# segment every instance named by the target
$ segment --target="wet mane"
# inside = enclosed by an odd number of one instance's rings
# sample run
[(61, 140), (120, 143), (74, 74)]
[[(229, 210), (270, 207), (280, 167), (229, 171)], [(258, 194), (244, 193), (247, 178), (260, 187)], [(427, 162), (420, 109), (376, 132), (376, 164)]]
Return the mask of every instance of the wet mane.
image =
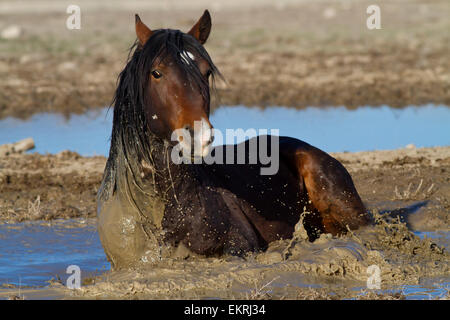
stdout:
[(160, 29), (155, 31), (143, 47), (136, 41), (130, 49), (127, 64), (118, 77), (118, 84), (112, 104), (114, 111), (110, 152), (104, 175), (103, 182), (98, 194), (99, 198), (106, 200), (114, 191), (118, 173), (118, 162), (122, 157), (123, 164), (130, 169), (132, 174), (136, 179), (137, 170), (142, 162), (155, 166), (155, 162), (152, 150), (158, 149), (162, 150), (161, 146), (165, 145), (164, 141), (153, 133), (148, 126), (149, 120), (144, 108), (151, 108), (152, 101), (148, 96), (149, 80), (152, 65), (159, 59), (164, 60), (170, 58), (177, 63), (181, 71), (185, 73), (191, 86), (196, 86), (203, 97), (209, 101), (210, 97), (210, 89), (209, 84), (202, 75), (197, 65), (189, 55), (182, 54), (186, 51), (196, 53), (208, 63), (211, 70), (212, 88), (214, 92), (214, 77), (220, 74), (204, 47), (193, 37), (178, 30), (166, 29)]

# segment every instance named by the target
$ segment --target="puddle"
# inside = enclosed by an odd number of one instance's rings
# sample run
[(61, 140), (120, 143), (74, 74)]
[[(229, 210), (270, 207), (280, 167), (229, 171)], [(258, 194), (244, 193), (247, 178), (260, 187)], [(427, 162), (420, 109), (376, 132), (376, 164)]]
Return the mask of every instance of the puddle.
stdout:
[(432, 279), (425, 279), (421, 284), (417, 285), (410, 285), (399, 288), (396, 290), (400, 290), (408, 299), (412, 299), (416, 300), (421, 299), (425, 299), (444, 298), (446, 295), (448, 290), (450, 290), (450, 283), (448, 278), (434, 278)]
[(48, 285), (47, 281), (58, 278), (65, 284), (67, 277), (66, 270), (69, 265), (79, 265), (82, 279), (97, 274), (102, 271), (109, 270), (110, 266), (107, 261), (96, 230), (96, 223), (94, 219), (78, 220), (57, 220), (50, 222), (39, 222), (39, 221), (0, 225), (0, 285), (11, 285), (23, 287), (37, 287)]
[[(309, 108), (300, 110), (282, 107), (271, 107), (263, 109), (239, 106), (218, 108), (210, 118), (214, 127), (225, 132), (226, 128), (280, 129), (279, 134), (299, 138), (329, 152), (356, 151), (391, 149), (403, 147), (411, 143), (419, 147), (425, 147), (450, 145), (450, 133), (447, 126), (450, 121), (450, 107), (427, 105), (400, 109), (393, 109), (386, 106), (377, 108), (363, 107), (353, 110), (342, 108)], [(0, 288), (23, 287), (41, 288), (47, 286), (50, 279), (60, 279), (64, 285), (68, 275), (65, 271), (69, 265), (79, 265), (83, 278), (90, 277), (110, 269), (96, 230), (95, 220), (72, 219), (47, 222), (30, 222), (0, 225)], [(31, 152), (48, 153), (55, 153), (68, 149), (84, 155), (107, 155), (111, 128), (112, 112), (106, 108), (81, 115), (73, 115), (68, 119), (56, 114), (39, 114), (26, 121), (10, 118), (0, 120), (0, 144), (13, 142), (28, 137), (35, 138), (36, 149)], [(384, 292), (401, 292), (409, 299), (420, 299), (437, 298), (445, 295), (450, 286), (450, 278), (422, 278), (419, 284), (401, 286), (385, 289)], [(272, 283), (275, 290), (286, 290), (287, 284), (295, 287), (330, 288), (334, 286), (342, 286), (342, 283), (326, 283), (298, 273), (286, 274)], [(450, 232), (414, 232), (421, 238), (430, 238), (439, 245), (448, 249), (450, 245)], [(364, 289), (361, 283), (348, 285), (349, 290), (357, 290)], [(160, 279), (163, 288), (167, 283), (167, 279)], [(189, 276), (182, 271), (179, 277)]]
[[(39, 221), (0, 225), (0, 289), (0, 294), (13, 293), (20, 288), (27, 293), (26, 298), (43, 298), (48, 293), (45, 289), (50, 279), (59, 279), (64, 285), (68, 276), (65, 271), (69, 265), (78, 265), (81, 270), (82, 279), (101, 274), (110, 269), (99, 240), (94, 219), (72, 219), (68, 220), (58, 220), (50, 222), (39, 222)], [(351, 290), (357, 292), (365, 289), (360, 282), (344, 281), (337, 279), (326, 281), (300, 272), (282, 272), (271, 284), (271, 289), (283, 296), (284, 290), (292, 290), (296, 288), (326, 288), (331, 291), (335, 288), (346, 287)], [(450, 282), (448, 278), (423, 278), (418, 285), (409, 285), (395, 286), (375, 291), (379, 293), (393, 293), (400, 292), (408, 299), (426, 299), (444, 297), (450, 287)], [(414, 232), (421, 237), (428, 237), (447, 244), (450, 238), (450, 232)], [(169, 274), (173, 277), (177, 271), (175, 267)], [(35, 288), (40, 290), (26, 292), (27, 288)], [(155, 283), (163, 281), (160, 277), (155, 277)], [(155, 276), (157, 268), (147, 276)], [(160, 271), (167, 272), (167, 266)], [(53, 298), (60, 298), (57, 293)], [(247, 290), (244, 286), (241, 290)]]
[[(421, 284), (417, 285), (411, 285), (397, 286), (390, 289), (382, 290), (384, 289), (377, 290), (373, 291), (380, 294), (393, 294), (399, 293), (405, 296), (405, 300), (424, 300), (441, 299), (446, 297), (449, 289), (450, 291), (450, 283), (448, 278), (433, 278), (429, 279), (425, 279)], [(355, 291), (360, 291), (365, 289), (365, 287), (356, 287), (351, 289)]]
[[(400, 148), (412, 143), (418, 147), (446, 146), (450, 144), (450, 133), (447, 126), (450, 121), (450, 108), (446, 106), (425, 105), (417, 107), (413, 106), (401, 109), (394, 109), (387, 106), (377, 107), (363, 107), (353, 110), (349, 110), (343, 107), (329, 108), (308, 108), (300, 110), (283, 107), (252, 108), (241, 106), (218, 108), (211, 116), (212, 125), (223, 132), (227, 129), (279, 129), (279, 134), (299, 138), (328, 152), (383, 150)], [(108, 155), (109, 140), (113, 111), (105, 108), (95, 111), (91, 111), (83, 115), (72, 115), (68, 120), (61, 115), (44, 113), (36, 115), (25, 121), (13, 118), (0, 119), (0, 144), (14, 142), (27, 137), (35, 138), (36, 148), (31, 152), (48, 153), (55, 153), (65, 150), (75, 151), (85, 156), (94, 155)]]
[(440, 231), (433, 232), (425, 231), (415, 231), (414, 234), (418, 236), (422, 239), (430, 239), (439, 246), (441, 247), (450, 248), (450, 232)]

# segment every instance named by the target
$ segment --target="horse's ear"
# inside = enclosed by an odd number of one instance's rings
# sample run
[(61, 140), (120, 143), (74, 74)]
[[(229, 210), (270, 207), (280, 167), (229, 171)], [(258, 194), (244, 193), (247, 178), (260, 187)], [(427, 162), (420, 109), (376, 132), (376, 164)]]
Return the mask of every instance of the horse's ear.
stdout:
[(153, 33), (141, 20), (138, 14), (136, 14), (135, 17), (135, 24), (136, 34), (138, 38), (141, 45), (142, 46), (144, 46), (147, 41), (151, 36)]
[(211, 18), (210, 14), (208, 10), (205, 10), (202, 16), (201, 17), (188, 33), (189, 34), (196, 38), (201, 44), (205, 43), (210, 33), (211, 27)]

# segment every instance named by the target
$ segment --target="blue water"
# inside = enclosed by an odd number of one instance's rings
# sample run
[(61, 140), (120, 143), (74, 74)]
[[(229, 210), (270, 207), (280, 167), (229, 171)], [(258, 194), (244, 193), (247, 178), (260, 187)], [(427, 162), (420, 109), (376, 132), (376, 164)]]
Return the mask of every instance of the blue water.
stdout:
[[(355, 110), (349, 110), (343, 107), (331, 108), (308, 108), (300, 110), (285, 107), (251, 108), (241, 106), (231, 107), (220, 107), (211, 116), (211, 122), (215, 128), (224, 131), (228, 129), (279, 129), (279, 134), (298, 138), (329, 152), (381, 150), (400, 148), (412, 143), (417, 147), (450, 146), (450, 107), (427, 105), (425, 106), (397, 109), (386, 107), (362, 107)], [(45, 113), (38, 114), (25, 121), (13, 118), (0, 119), (0, 144), (14, 142), (27, 137), (33, 137), (37, 146), (32, 152), (47, 153), (55, 153), (65, 150), (75, 151), (83, 155), (108, 155), (109, 139), (111, 131), (112, 113), (105, 108), (82, 115), (72, 115), (68, 120), (61, 115)]]
[(0, 284), (12, 284), (18, 286), (45, 286), (50, 279), (60, 279), (65, 286), (67, 278), (71, 275), (66, 273), (67, 266), (76, 265), (80, 267), (82, 278), (96, 274), (102, 270), (109, 270), (111, 265), (107, 261), (97, 233), (95, 222), (89, 221), (84, 224), (73, 220), (57, 220), (49, 223), (35, 222), (28, 222), (13, 224), (6, 224), (0, 225)]
[[(12, 224), (6, 224), (0, 225), (0, 284), (11, 284), (21, 287), (40, 287), (48, 285), (49, 279), (60, 279), (65, 286), (68, 276), (66, 272), (67, 266), (74, 265), (80, 266), (81, 278), (90, 277), (110, 269), (110, 265), (107, 261), (97, 233), (94, 219), (73, 219), (71, 220), (57, 220), (50, 222), (35, 221)], [(399, 286), (389, 289), (377, 290), (381, 292), (401, 292), (409, 299), (424, 299), (444, 297), (450, 285), (449, 279), (445, 278), (431, 279), (423, 279), (419, 285), (409, 285)], [(316, 284), (306, 277), (296, 277), (298, 281), (294, 282), (290, 278), (290, 284), (294, 286), (320, 288), (323, 284)], [(448, 243), (449, 233), (415, 232), (421, 237), (425, 236)], [(366, 288), (358, 286), (350, 289), (359, 291)]]
[[(450, 283), (448, 278), (429, 278), (431, 279), (426, 279), (417, 285), (409, 285), (395, 286), (390, 289), (383, 289), (375, 290), (375, 293), (384, 294), (393, 294), (400, 293), (405, 296), (405, 299), (410, 300), (418, 300), (439, 299), (447, 297), (447, 292), (450, 288)], [(358, 291), (364, 291), (361, 295), (365, 294), (366, 287), (355, 287), (351, 290)]]
[[(279, 129), (279, 134), (298, 138), (329, 152), (376, 150), (400, 148), (412, 143), (418, 147), (443, 146), (450, 145), (450, 107), (428, 105), (398, 109), (386, 107), (362, 107), (355, 110), (349, 110), (342, 107), (325, 109), (311, 108), (300, 110), (282, 107), (274, 107), (262, 109), (239, 106), (218, 108), (211, 116), (211, 122), (215, 128), (224, 131), (228, 129)], [(82, 223), (69, 220), (52, 222), (48, 225), (40, 222), (28, 222), (10, 225), (0, 225), (0, 284), (10, 283), (19, 286), (43, 286), (51, 278), (67, 279), (66, 268), (70, 265), (78, 265), (82, 272), (82, 278), (110, 268), (99, 240), (95, 225), (91, 222)], [(38, 114), (25, 121), (12, 118), (0, 119), (0, 144), (13, 142), (29, 137), (34, 137), (36, 148), (32, 152), (47, 153), (55, 153), (65, 150), (72, 150), (84, 155), (107, 155), (109, 148), (109, 138), (111, 130), (112, 112), (105, 108), (82, 115), (73, 115), (68, 119), (56, 114)], [(426, 298), (430, 296), (439, 296), (446, 290), (429, 284), (401, 288), (411, 298)], [(418, 236), (434, 238), (445, 246), (448, 242), (448, 233), (444, 235), (432, 233), (418, 232)], [(444, 281), (444, 287), (449, 285), (448, 278)]]

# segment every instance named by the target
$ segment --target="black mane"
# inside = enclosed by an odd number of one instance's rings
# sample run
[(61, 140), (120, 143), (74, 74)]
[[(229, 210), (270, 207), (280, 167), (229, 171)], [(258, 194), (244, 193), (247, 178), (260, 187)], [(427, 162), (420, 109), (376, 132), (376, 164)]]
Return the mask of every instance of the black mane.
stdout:
[(178, 30), (166, 29), (155, 30), (143, 47), (136, 41), (130, 49), (127, 64), (118, 77), (118, 85), (111, 105), (114, 109), (113, 123), (110, 152), (101, 187), (98, 196), (106, 200), (113, 192), (117, 181), (119, 156), (123, 158), (124, 165), (131, 170), (131, 174), (136, 178), (136, 170), (142, 161), (154, 166), (154, 158), (151, 152), (159, 145), (164, 145), (164, 141), (151, 132), (148, 124), (147, 113), (143, 108), (151, 108), (151, 102), (147, 94), (149, 86), (149, 78), (152, 66), (157, 59), (163, 59), (172, 58), (186, 75), (192, 85), (196, 86), (205, 99), (210, 99), (210, 89), (209, 84), (202, 75), (196, 64), (186, 55), (181, 56), (184, 51), (195, 52), (209, 63), (211, 71), (212, 87), (214, 89), (214, 77), (220, 74), (204, 47), (192, 36)]

